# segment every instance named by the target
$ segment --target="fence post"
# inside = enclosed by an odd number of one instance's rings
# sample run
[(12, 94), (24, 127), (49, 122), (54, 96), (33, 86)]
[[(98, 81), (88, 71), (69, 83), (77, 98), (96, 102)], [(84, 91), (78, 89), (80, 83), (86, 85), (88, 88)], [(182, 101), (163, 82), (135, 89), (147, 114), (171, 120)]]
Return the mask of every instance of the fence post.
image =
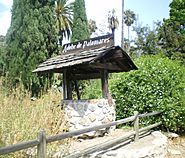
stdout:
[(45, 131), (42, 129), (38, 134), (39, 145), (37, 147), (37, 154), (38, 158), (46, 158), (47, 151), (46, 150), (46, 138)]
[(134, 126), (135, 136), (134, 140), (137, 141), (139, 140), (139, 119), (138, 115), (139, 115), (138, 111), (134, 111), (135, 120), (134, 121)]

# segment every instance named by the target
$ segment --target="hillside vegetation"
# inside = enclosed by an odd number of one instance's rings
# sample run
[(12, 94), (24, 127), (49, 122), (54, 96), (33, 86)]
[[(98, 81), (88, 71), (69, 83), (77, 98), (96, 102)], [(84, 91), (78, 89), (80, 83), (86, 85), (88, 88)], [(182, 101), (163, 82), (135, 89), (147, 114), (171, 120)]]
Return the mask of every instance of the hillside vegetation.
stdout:
[[(1, 77), (0, 84), (0, 101), (1, 99), (0, 106), (0, 115), (1, 119), (0, 124), (0, 147), (9, 145), (24, 141), (26, 141), (37, 138), (38, 133), (40, 129), (44, 129), (47, 135), (55, 135), (60, 132), (66, 131), (66, 123), (64, 119), (64, 114), (59, 105), (61, 98), (61, 94), (53, 90), (49, 90), (47, 94), (44, 95), (40, 98), (34, 101), (31, 100), (29, 93), (22, 91), (21, 86), (12, 91), (7, 91), (3, 86), (3, 80)], [(57, 143), (53, 143), (49, 146), (48, 151), (57, 150), (57, 145), (65, 143), (67, 148), (67, 144), (68, 140)], [(16, 153), (15, 157), (20, 157), (20, 155)], [(12, 157), (13, 155), (9, 156)], [(7, 157), (7, 155), (4, 156)]]

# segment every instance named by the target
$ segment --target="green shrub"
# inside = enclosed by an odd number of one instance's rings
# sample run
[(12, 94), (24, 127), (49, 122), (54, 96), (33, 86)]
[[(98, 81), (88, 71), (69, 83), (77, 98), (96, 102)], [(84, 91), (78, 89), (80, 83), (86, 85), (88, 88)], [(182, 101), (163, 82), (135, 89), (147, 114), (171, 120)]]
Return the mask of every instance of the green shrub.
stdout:
[[(159, 118), (163, 123), (162, 127), (168, 130), (176, 132), (181, 132), (185, 131), (185, 67), (176, 61), (173, 61), (165, 57), (159, 55), (154, 56), (145, 56), (138, 59), (135, 62), (139, 69), (137, 71), (133, 71), (125, 73), (114, 74), (110, 82), (110, 86), (113, 97), (116, 101), (117, 119), (124, 118), (133, 115), (133, 111), (139, 111), (139, 113), (143, 113), (155, 111), (161, 111), (162, 115)], [(150, 123), (156, 121), (157, 117), (153, 116), (150, 120), (144, 120), (144, 124)]]
[(93, 80), (91, 80), (87, 81), (85, 85), (84, 84), (84, 88), (82, 92), (82, 99), (97, 99), (102, 97), (101, 81), (102, 80), (95, 79)]

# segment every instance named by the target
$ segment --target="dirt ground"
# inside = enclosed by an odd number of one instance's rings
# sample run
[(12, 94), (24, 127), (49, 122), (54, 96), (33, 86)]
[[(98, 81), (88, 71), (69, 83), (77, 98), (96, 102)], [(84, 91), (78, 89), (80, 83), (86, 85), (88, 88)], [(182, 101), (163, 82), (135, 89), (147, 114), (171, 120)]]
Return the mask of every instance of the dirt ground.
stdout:
[(168, 143), (169, 141), (168, 151), (167, 158), (185, 158), (185, 135), (183, 136), (181, 136), (177, 138), (173, 139), (169, 139)]

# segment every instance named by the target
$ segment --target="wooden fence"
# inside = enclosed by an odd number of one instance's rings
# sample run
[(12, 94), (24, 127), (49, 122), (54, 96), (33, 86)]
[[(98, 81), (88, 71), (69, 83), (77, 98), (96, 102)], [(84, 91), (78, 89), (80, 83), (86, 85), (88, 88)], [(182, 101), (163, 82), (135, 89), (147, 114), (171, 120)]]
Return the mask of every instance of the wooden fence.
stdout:
[(46, 158), (47, 152), (47, 143), (51, 143), (52, 142), (57, 141), (75, 136), (77, 136), (88, 132), (95, 131), (105, 128), (122, 124), (130, 122), (134, 122), (134, 131), (130, 132), (129, 134), (125, 135), (106, 143), (98, 145), (97, 146), (83, 151), (83, 153), (79, 153), (72, 155), (67, 156), (68, 158), (73, 157), (78, 157), (92, 153), (98, 150), (102, 150), (113, 146), (126, 140), (131, 139), (132, 136), (136, 142), (137, 141), (138, 141), (140, 133), (151, 129), (157, 127), (162, 124), (161, 123), (161, 122), (156, 123), (143, 128), (139, 129), (139, 118), (144, 117), (156, 115), (160, 114), (160, 112), (155, 112), (144, 114), (139, 114), (138, 112), (134, 112), (134, 115), (130, 117), (105, 124), (79, 130), (64, 133), (53, 136), (46, 137), (45, 131), (41, 130), (38, 134), (38, 138), (30, 141), (24, 142), (23, 142), (9, 146), (0, 148), (0, 155), (7, 154), (21, 150), (26, 149), (37, 146), (37, 154), (38, 158)]

